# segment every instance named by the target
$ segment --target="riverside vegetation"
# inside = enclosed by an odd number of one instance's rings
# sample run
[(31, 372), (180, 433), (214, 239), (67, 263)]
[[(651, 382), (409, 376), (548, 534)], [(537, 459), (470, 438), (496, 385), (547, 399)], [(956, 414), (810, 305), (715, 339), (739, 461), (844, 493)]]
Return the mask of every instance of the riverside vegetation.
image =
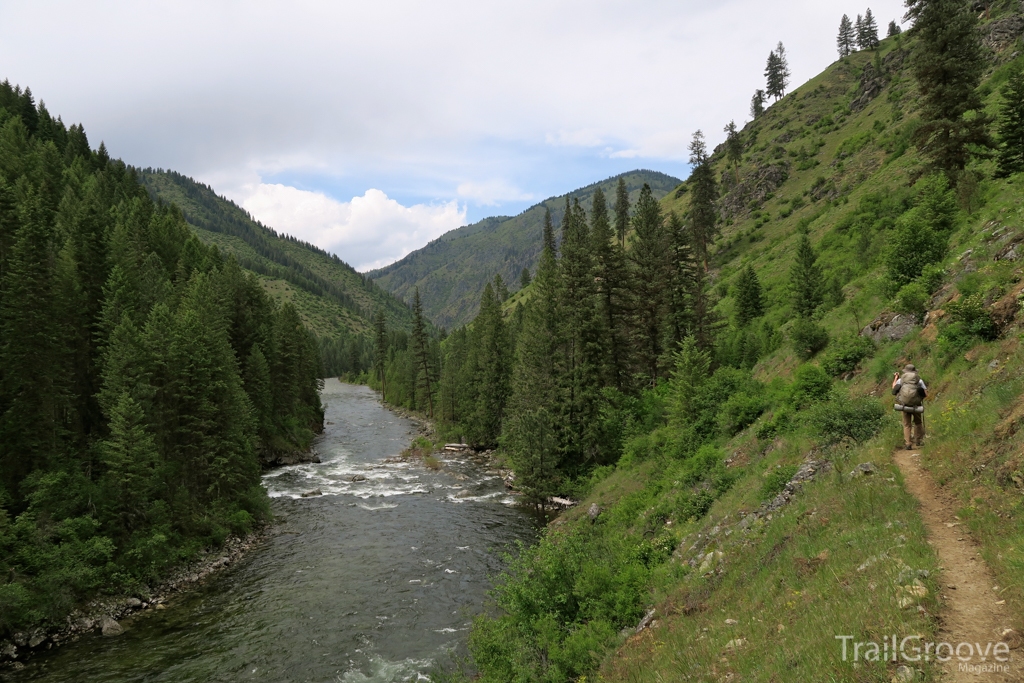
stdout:
[(278, 305), (236, 259), (198, 240), (176, 208), (151, 201), (135, 170), (108, 156), (103, 144), (92, 150), (82, 125), (65, 126), (26, 90), (0, 83), (0, 636), (38, 626), (58, 626), (77, 603), (99, 591), (142, 595), (173, 566), (233, 534), (245, 534), (268, 516), (268, 502), (260, 481), (260, 459), (272, 460), (277, 453), (306, 449), (323, 424), (320, 396), (321, 356), (315, 339), (292, 304)]
[[(542, 508), (553, 495), (578, 497), (582, 503), (552, 523), (537, 545), (519, 549), (498, 581), (489, 610), (474, 623), (469, 662), (436, 674), (441, 681), (472, 675), (483, 681), (891, 680), (898, 663), (844, 661), (835, 635), (854, 634), (879, 641), (887, 634), (938, 634), (943, 600), (936, 557), (891, 455), (901, 437), (888, 389), (893, 370), (912, 360), (930, 382), (929, 437), (920, 460), (957, 505), (948, 523), (962, 525), (997, 578), (992, 599), (1019, 634), (1024, 604), (1024, 464), (1019, 455), (1024, 383), (1019, 313), (1024, 300), (1021, 113), (1024, 103), (1023, 19), (1015, 2), (989, 2), (980, 19), (967, 1), (910, 0), (911, 31), (901, 32), (894, 21), (883, 41), (871, 15), (841, 22), (838, 61), (788, 95), (784, 46), (771, 51), (767, 91), (755, 93), (749, 125), (726, 125), (727, 141), (711, 152), (698, 132), (691, 143), (693, 175), (659, 202), (648, 188), (628, 204), (596, 195), (587, 210), (569, 196), (557, 226), (549, 218), (544, 227), (539, 264), (511, 294), (500, 276), (484, 287), (476, 320), (442, 338), (395, 345), (382, 330), (371, 382), (439, 419), (440, 435), (502, 450), (526, 502)], [(899, 675), (937, 676), (934, 663), (921, 662)], [(814, 474), (789, 483), (798, 467), (809, 462)]]

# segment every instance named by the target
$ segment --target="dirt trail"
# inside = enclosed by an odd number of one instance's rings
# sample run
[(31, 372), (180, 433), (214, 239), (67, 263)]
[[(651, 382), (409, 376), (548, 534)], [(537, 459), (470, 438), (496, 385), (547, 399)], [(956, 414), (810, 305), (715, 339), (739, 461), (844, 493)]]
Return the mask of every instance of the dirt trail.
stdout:
[[(894, 458), (903, 475), (907, 489), (920, 501), (920, 511), (928, 532), (929, 542), (936, 552), (942, 572), (938, 582), (942, 589), (945, 607), (942, 617), (943, 630), (938, 641), (956, 644), (963, 642), (986, 644), (1008, 640), (1001, 635), (1015, 622), (1006, 604), (1001, 604), (993, 574), (980, 555), (980, 551), (971, 539), (967, 530), (955, 517), (957, 505), (944, 494), (920, 464), (920, 451), (898, 450)], [(1015, 648), (1010, 652), (1009, 673), (987, 671), (983, 672), (963, 670), (956, 658), (946, 664), (946, 681), (999, 681), (1024, 682), (1024, 651), (1019, 648), (1020, 635), (1008, 639)], [(970, 663), (983, 664), (977, 655)], [(989, 656), (987, 664), (994, 663)]]

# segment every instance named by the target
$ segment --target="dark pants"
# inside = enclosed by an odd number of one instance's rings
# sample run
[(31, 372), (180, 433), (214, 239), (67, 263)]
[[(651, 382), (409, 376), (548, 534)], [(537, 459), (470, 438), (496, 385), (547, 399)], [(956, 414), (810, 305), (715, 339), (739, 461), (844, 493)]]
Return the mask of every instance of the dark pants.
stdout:
[(920, 446), (925, 435), (925, 431), (923, 419), (923, 413), (913, 413), (903, 412), (903, 421), (904, 441), (906, 445), (912, 445)]

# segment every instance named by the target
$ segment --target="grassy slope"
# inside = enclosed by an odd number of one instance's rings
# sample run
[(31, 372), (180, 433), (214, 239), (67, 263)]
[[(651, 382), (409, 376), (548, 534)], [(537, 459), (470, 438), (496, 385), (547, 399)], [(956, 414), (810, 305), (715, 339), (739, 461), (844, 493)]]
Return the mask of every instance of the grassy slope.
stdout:
[[(491, 218), (451, 231), (392, 265), (369, 273), (376, 283), (403, 299), (411, 299), (415, 286), (420, 288), (425, 313), (436, 324), (450, 329), (469, 322), (476, 314), (485, 283), (499, 273), (510, 289), (517, 289), (522, 268), (535, 270), (541, 249), (544, 209), (550, 209), (556, 228), (565, 206), (565, 195), (548, 199), (516, 216)], [(664, 174), (648, 171), (634, 171), (623, 175), (634, 203), (644, 182), (650, 184), (658, 199), (675, 189), (680, 180)], [(601, 186), (611, 209), (619, 176), (568, 193), (589, 210), (594, 189)]]
[[(287, 301), (294, 304), (308, 327), (322, 338), (368, 334), (372, 326), (372, 316), (378, 307), (384, 307), (389, 319), (389, 325), (406, 329), (411, 327), (411, 312), (407, 306), (338, 259), (303, 243), (287, 239), (251, 219), (249, 215), (232, 202), (216, 195), (211, 189), (181, 175), (158, 172), (142, 172), (141, 178), (153, 196), (178, 206), (200, 239), (261, 268), (257, 274), (268, 293), (281, 303)], [(315, 278), (314, 282), (333, 283), (348, 297), (348, 301), (318, 292), (298, 282), (275, 276), (274, 269), (298, 272), (284, 260), (289, 259), (305, 267)], [(271, 254), (262, 254), (254, 247), (264, 239), (275, 251)]]
[[(820, 453), (804, 429), (761, 441), (754, 435), (759, 422), (724, 445), (739, 480), (701, 521), (666, 521), (679, 545), (671, 565), (655, 575), (651, 604), (657, 607), (658, 625), (638, 635), (624, 638), (618, 651), (604, 660), (596, 679), (611, 681), (742, 680), (890, 680), (895, 663), (853, 667), (842, 659), (836, 635), (853, 634), (860, 640), (881, 640), (885, 634), (937, 634), (942, 605), (936, 557), (926, 542), (915, 500), (906, 492), (891, 453), (903, 440), (896, 414), (888, 412), (882, 432), (863, 446)], [(889, 197), (907, 194), (923, 162), (905, 143), (916, 119), (914, 84), (906, 67), (895, 70), (882, 93), (860, 112), (847, 111), (872, 54), (858, 54), (834, 65), (777, 104), (744, 134), (758, 133), (738, 173), (742, 177), (770, 159), (779, 145), (790, 165), (788, 178), (757, 211), (769, 213), (738, 216), (724, 227), (714, 267), (720, 312), (728, 317), (733, 307), (727, 288), (743, 266), (752, 262), (768, 294), (769, 319), (785, 331), (788, 327), (787, 277), (800, 225), (808, 230), (827, 272), (841, 276), (846, 302), (826, 313), (821, 322), (833, 337), (854, 332), (893, 305), (883, 285), (879, 254), (885, 243), (885, 229), (877, 230), (870, 244), (858, 244), (838, 226), (870, 195)], [(979, 343), (965, 353), (941, 360), (936, 339), (938, 311), (904, 340), (882, 344), (849, 382), (837, 384), (852, 396), (877, 396), (888, 408), (891, 371), (912, 359), (929, 382), (928, 438), (921, 463), (960, 504), (959, 514), (996, 576), (1008, 626), (1021, 630), (1024, 611), (1024, 435), (1017, 432), (1024, 415), (1024, 359), (1018, 325), (1011, 320), (997, 342)], [(982, 181), (971, 212), (950, 241), (945, 284), (930, 308), (938, 308), (959, 290), (985, 293), (987, 302), (1016, 313), (1022, 270), (1013, 262), (992, 260), (996, 253), (1024, 237), (1024, 178)], [(641, 538), (652, 533), (646, 516), (672, 495), (678, 482), (666, 481), (659, 469), (623, 463), (561, 524), (590, 524), (582, 514), (593, 501), (613, 511), (624, 506), (648, 505), (621, 533)], [(837, 467), (804, 487), (788, 508), (745, 531), (736, 526), (746, 513), (759, 508), (764, 477), (781, 466), (796, 465), (813, 453), (831, 459)], [(897, 575), (905, 568), (930, 572), (920, 610), (900, 607)], [(787, 347), (760, 361), (754, 373), (765, 382), (788, 380), (799, 362)], [(712, 536), (704, 551), (719, 550), (724, 554), (714, 571), (702, 577), (688, 563), (698, 551), (692, 545)], [(879, 475), (851, 480), (838, 475), (867, 460), (879, 466)], [(994, 89), (1008, 72), (1006, 63), (989, 74), (986, 87), (990, 109), (999, 101)], [(811, 191), (820, 178), (836, 191), (833, 201), (813, 201)], [(665, 197), (664, 209), (685, 212), (688, 195)], [(905, 38), (883, 42), (882, 56), (910, 44)], [(885, 552), (889, 558), (862, 568), (866, 561)], [(933, 665), (920, 664), (926, 676), (934, 676)], [(727, 647), (735, 638), (747, 641), (737, 649)], [(1003, 63), (1019, 44), (1001, 51)], [(792, 211), (792, 198), (800, 198), (805, 205)], [(816, 123), (831, 115), (834, 126)], [(979, 167), (991, 178), (991, 164)]]

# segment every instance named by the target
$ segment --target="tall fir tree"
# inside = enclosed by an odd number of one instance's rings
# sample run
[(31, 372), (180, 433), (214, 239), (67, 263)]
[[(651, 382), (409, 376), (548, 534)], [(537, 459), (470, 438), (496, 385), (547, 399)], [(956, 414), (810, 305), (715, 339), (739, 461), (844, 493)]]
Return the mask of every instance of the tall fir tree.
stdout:
[(614, 207), (614, 224), (615, 232), (621, 248), (625, 250), (626, 235), (630, 226), (630, 204), (629, 193), (625, 182), (623, 178), (619, 178), (616, 188), (616, 197)]
[(726, 157), (729, 163), (735, 168), (742, 161), (743, 151), (743, 141), (739, 131), (734, 121), (730, 121), (724, 128), (726, 135), (725, 147)]
[(843, 14), (840, 24), (837, 39), (837, 49), (840, 57), (844, 58), (850, 55), (854, 51), (856, 43), (856, 35), (854, 31), (854, 27), (848, 15)]
[(913, 20), (918, 46), (911, 56), (911, 64), (920, 91), (922, 124), (917, 131), (917, 145), (928, 159), (932, 168), (944, 172), (954, 185), (972, 156), (972, 148), (988, 148), (992, 146), (988, 131), (989, 118), (985, 113), (977, 89), (987, 63), (985, 59), (978, 29), (978, 19), (968, 3), (958, 0), (906, 0), (907, 11), (906, 20)]
[(736, 321), (738, 326), (743, 327), (764, 313), (764, 301), (762, 288), (756, 273), (750, 264), (741, 273), (736, 286)]
[(817, 263), (817, 256), (813, 249), (807, 234), (801, 234), (797, 249), (796, 258), (790, 272), (790, 286), (793, 308), (798, 317), (805, 319), (811, 318), (824, 299), (824, 278), (820, 267)]
[(663, 213), (650, 188), (645, 182), (639, 197), (631, 221), (633, 232), (628, 258), (632, 266), (631, 282), (633, 291), (632, 301), (634, 346), (638, 371), (648, 384), (654, 384), (659, 376), (659, 365), (663, 351), (662, 323), (665, 310), (666, 285), (668, 277), (669, 253)]
[(897, 36), (902, 33), (902, 29), (898, 23), (894, 20), (891, 20), (888, 25), (887, 34), (887, 38)]
[(1001, 101), (997, 134), (999, 139), (997, 177), (1006, 177), (1024, 170), (1024, 69), (1016, 69), (1001, 90)]
[(474, 443), (493, 447), (497, 445), (510, 388), (510, 352), (506, 327), (501, 308), (501, 303), (491, 283), (487, 283), (481, 298), (480, 312), (473, 324), (473, 334), (476, 345), (475, 410), (469, 421), (471, 428), (471, 439)]
[(868, 8), (858, 25), (857, 38), (857, 44), (860, 49), (875, 49), (879, 46), (878, 27), (876, 21), (870, 8)]
[(518, 336), (507, 415), (502, 426), (501, 444), (516, 472), (517, 484), (528, 503), (542, 508), (547, 498), (558, 492), (560, 484), (561, 442), (558, 418), (558, 379), (556, 375), (555, 357), (560, 345), (559, 282), (558, 266), (552, 244), (546, 242), (533, 282), (533, 295), (525, 307), (521, 331)]
[(690, 161), (692, 168), (690, 183), (692, 189), (689, 215), (694, 248), (698, 259), (707, 272), (709, 264), (709, 253), (711, 245), (718, 234), (718, 214), (716, 206), (719, 196), (718, 186), (710, 162), (703, 133), (698, 130), (693, 136), (689, 145)]
[(627, 299), (628, 295), (625, 256), (611, 226), (604, 193), (598, 187), (593, 196), (590, 220), (591, 250), (594, 263), (594, 277), (596, 289), (599, 336), (601, 340), (604, 384), (623, 390), (628, 374), (629, 360)]
[(388, 334), (385, 315), (383, 308), (378, 308), (374, 320), (374, 373), (377, 381), (381, 389), (381, 394), (384, 400), (387, 401), (386, 369), (388, 350)]
[(418, 286), (414, 294), (412, 340), (413, 356), (415, 364), (416, 390), (423, 393), (428, 409), (428, 415), (433, 419), (434, 407), (433, 384), (434, 380), (433, 365), (431, 361), (430, 344), (423, 315), (421, 299)]
[(545, 212), (542, 231), (542, 249), (550, 249), (553, 255), (557, 255), (557, 249), (554, 231), (550, 209), (545, 206)]
[(765, 91), (761, 89), (757, 89), (751, 99), (750, 114), (752, 119), (757, 120), (764, 113), (766, 98), (767, 97)]

